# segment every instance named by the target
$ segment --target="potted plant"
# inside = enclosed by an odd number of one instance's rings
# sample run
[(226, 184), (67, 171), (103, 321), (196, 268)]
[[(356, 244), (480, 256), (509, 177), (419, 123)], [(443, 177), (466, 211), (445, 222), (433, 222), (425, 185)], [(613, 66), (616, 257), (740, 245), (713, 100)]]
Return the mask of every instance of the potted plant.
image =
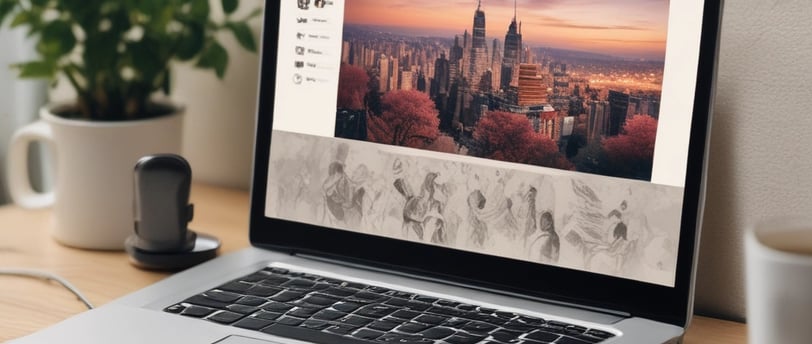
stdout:
[[(40, 59), (13, 65), (21, 78), (47, 78), (53, 83), (67, 82), (75, 92), (75, 100), (54, 103), (42, 109), (40, 121), (19, 130), (10, 147), (9, 156), (10, 193), (17, 203), (30, 206), (54, 205), (55, 225), (53, 233), (57, 240), (71, 246), (102, 249), (122, 249), (125, 236), (132, 232), (132, 168), (137, 160), (144, 155), (160, 153), (180, 153), (183, 109), (167, 100), (171, 90), (173, 63), (189, 63), (199, 68), (211, 70), (221, 79), (226, 72), (229, 54), (220, 42), (222, 32), (230, 33), (245, 50), (256, 51), (256, 41), (248, 22), (262, 14), (260, 9), (238, 16), (239, 0), (151, 0), (0, 0), (0, 25), (25, 28), (35, 44)], [(44, 141), (52, 145), (56, 158), (56, 185), (54, 193), (39, 194), (31, 190), (27, 178), (25, 151), (31, 141)], [(214, 20), (211, 4), (222, 7), (223, 18)]]

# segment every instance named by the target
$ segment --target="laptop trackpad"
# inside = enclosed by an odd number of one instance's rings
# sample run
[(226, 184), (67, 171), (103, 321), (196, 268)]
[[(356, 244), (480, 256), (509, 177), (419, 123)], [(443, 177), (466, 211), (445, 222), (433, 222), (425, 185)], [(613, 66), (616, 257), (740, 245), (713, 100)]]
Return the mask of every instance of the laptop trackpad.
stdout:
[(279, 342), (275, 342), (271, 341), (252, 338), (240, 336), (231, 335), (231, 336), (226, 337), (215, 342), (212, 344), (272, 344), (280, 344)]

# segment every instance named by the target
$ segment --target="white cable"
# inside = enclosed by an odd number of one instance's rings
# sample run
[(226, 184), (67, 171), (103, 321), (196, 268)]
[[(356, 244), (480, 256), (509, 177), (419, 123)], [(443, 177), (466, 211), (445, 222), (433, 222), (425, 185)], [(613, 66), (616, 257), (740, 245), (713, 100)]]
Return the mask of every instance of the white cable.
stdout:
[(36, 278), (46, 280), (52, 280), (57, 282), (74, 294), (88, 309), (93, 309), (94, 307), (80, 291), (69, 282), (63, 278), (55, 274), (48, 272), (34, 269), (12, 268), (0, 268), (0, 276), (4, 275)]

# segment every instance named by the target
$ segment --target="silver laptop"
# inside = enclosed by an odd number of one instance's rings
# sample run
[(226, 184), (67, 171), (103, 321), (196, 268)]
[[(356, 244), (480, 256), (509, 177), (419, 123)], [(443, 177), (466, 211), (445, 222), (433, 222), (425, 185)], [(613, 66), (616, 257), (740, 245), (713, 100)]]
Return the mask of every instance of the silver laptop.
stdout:
[(696, 257), (704, 195), (705, 170), (721, 3), (713, 0), (654, 1), (616, 0), (602, 2), (289, 0), (266, 3), (250, 224), (251, 248), (218, 258), (20, 340), (24, 342), (141, 343), (151, 342), (214, 343), (662, 343), (679, 341), (691, 318)]

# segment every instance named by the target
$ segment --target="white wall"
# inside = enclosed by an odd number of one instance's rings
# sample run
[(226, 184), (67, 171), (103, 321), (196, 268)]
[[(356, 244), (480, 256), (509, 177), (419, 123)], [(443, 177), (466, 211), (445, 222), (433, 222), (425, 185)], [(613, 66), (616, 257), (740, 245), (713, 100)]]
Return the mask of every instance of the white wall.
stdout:
[(812, 2), (805, 0), (733, 0), (725, 2), (718, 83), (709, 166), (708, 199), (702, 236), (697, 286), (697, 309), (705, 313), (743, 319), (745, 315), (742, 238), (744, 228), (764, 216), (791, 214), (809, 214), (812, 209), (812, 152), (808, 139), (812, 133), (812, 26)]
[[(194, 180), (245, 189), (249, 189), (252, 167), (252, 158), (258, 84), (259, 55), (248, 52), (241, 48), (229, 32), (223, 32), (221, 41), (229, 53), (230, 60), (225, 79), (221, 81), (212, 72), (195, 69), (190, 66), (180, 66), (176, 69), (172, 98), (187, 107), (184, 125), (183, 154), (193, 168), (193, 176)], [(262, 0), (241, 0), (237, 18), (253, 9), (262, 6)], [(252, 21), (252, 28), (260, 45), (261, 17)], [(220, 0), (211, 0), (212, 9), (220, 9)]]
[(5, 160), (10, 138), (15, 129), (36, 119), (37, 110), (46, 100), (46, 85), (44, 81), (22, 80), (17, 79), (17, 71), (8, 67), (12, 64), (25, 61), (32, 58), (34, 51), (31, 43), (25, 40), (25, 32), (21, 30), (15, 30), (1, 29), (0, 34), (0, 47), (4, 47), (0, 52), (0, 204), (10, 201), (6, 184), (6, 176), (7, 164)]

